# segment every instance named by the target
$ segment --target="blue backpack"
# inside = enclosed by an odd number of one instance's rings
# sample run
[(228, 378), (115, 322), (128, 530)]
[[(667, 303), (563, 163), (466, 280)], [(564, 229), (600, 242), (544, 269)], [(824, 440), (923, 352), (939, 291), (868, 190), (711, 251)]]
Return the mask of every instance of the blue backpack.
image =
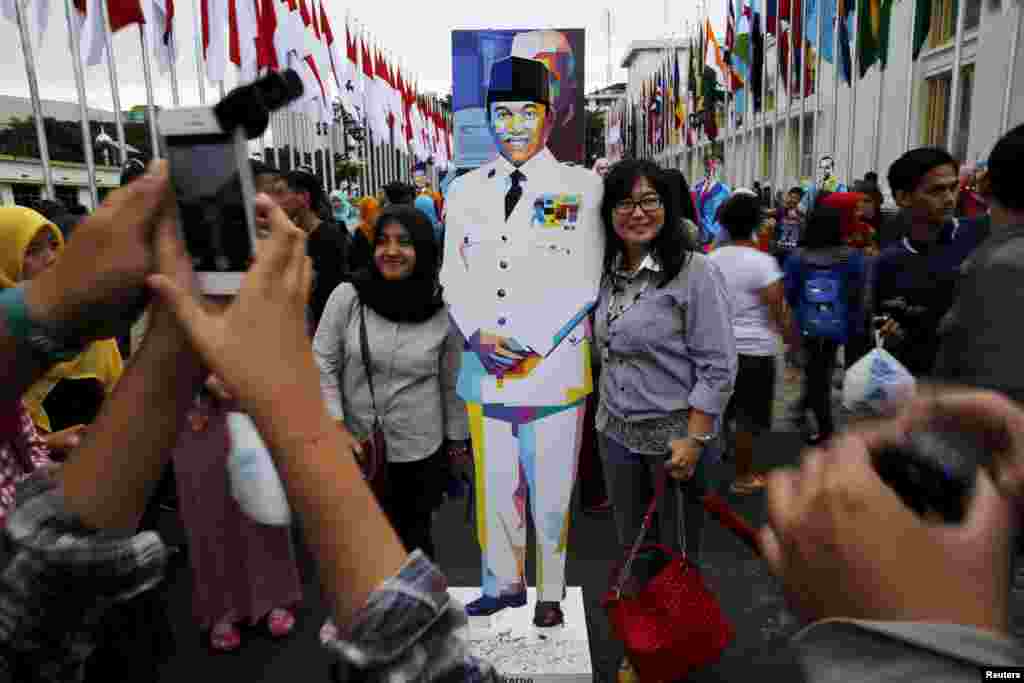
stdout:
[(803, 283), (803, 289), (798, 314), (803, 334), (813, 338), (819, 338), (843, 343), (847, 342), (848, 332), (849, 307), (846, 289), (846, 271), (840, 266), (826, 269), (809, 268)]

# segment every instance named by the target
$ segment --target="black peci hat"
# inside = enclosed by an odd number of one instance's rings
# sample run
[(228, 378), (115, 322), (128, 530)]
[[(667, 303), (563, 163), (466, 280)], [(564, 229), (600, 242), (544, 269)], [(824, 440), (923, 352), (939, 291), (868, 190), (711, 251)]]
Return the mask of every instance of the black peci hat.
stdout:
[(535, 60), (512, 56), (495, 63), (491, 69), (490, 82), (487, 97), (487, 105), (497, 101), (530, 101), (550, 106), (549, 71), (543, 63)]

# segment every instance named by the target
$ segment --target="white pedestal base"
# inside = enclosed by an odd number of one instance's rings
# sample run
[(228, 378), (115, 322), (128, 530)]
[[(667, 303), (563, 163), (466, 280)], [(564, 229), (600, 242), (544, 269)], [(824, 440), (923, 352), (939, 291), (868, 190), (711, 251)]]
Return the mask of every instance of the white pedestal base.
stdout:
[[(529, 587), (526, 607), (506, 609), (488, 617), (470, 617), (469, 644), (473, 654), (490, 662), (508, 683), (592, 683), (593, 676), (584, 604), (581, 587), (568, 587), (566, 599), (561, 603), (566, 623), (560, 627), (541, 629), (532, 624), (537, 590)], [(469, 588), (449, 588), (450, 595), (464, 605), (482, 595), (479, 587)]]

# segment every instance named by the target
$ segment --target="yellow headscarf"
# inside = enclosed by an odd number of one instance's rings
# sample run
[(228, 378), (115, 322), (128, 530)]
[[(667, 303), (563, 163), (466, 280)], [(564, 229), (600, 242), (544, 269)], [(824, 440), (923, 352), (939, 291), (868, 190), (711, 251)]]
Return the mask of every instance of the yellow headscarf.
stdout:
[(15, 206), (11, 207), (0, 207), (0, 289), (13, 288), (21, 278), (25, 253), (29, 244), (41, 229), (49, 229), (56, 237), (58, 244), (58, 255), (64, 248), (63, 238), (59, 229), (38, 212), (26, 207)]
[[(23, 396), (24, 404), (37, 427), (50, 432), (50, 422), (42, 404), (54, 387), (63, 379), (95, 379), (101, 382), (109, 395), (123, 371), (123, 362), (115, 340), (108, 339), (95, 342), (74, 359), (54, 366), (48, 373), (29, 388)], [(42, 229), (49, 229), (55, 235), (58, 245), (58, 255), (63, 251), (64, 243), (59, 229), (39, 213), (29, 208), (16, 206), (12, 207), (0, 207), (0, 289), (14, 287), (21, 279), (25, 253), (29, 244)]]

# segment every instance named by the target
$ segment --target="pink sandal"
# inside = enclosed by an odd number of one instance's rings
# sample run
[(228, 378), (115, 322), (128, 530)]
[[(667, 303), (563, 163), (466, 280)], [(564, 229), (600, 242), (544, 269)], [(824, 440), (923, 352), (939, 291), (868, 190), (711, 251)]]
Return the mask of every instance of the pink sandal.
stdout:
[(237, 650), (241, 645), (241, 635), (239, 630), (235, 624), (229, 620), (224, 620), (219, 622), (211, 629), (210, 636), (210, 645), (215, 651), (224, 652), (231, 652)]
[(268, 615), (267, 619), (268, 629), (271, 635), (276, 638), (280, 638), (289, 635), (295, 627), (296, 619), (294, 615), (290, 610), (283, 608), (274, 608)]

